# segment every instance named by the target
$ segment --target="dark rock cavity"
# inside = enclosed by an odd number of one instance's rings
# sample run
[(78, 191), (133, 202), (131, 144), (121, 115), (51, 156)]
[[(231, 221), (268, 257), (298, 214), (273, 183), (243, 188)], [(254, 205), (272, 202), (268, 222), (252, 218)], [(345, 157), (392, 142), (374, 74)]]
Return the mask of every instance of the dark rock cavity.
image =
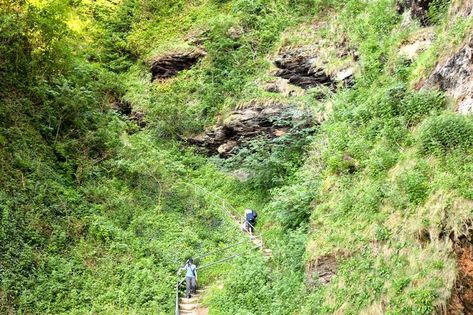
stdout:
[(279, 69), (273, 74), (289, 81), (289, 83), (300, 87), (304, 89), (308, 89), (318, 86), (326, 86), (334, 90), (339, 83), (343, 83), (347, 86), (353, 85), (354, 73), (353, 68), (344, 69), (340, 71), (332, 76), (327, 73), (324, 68), (315, 66), (317, 58), (303, 48), (286, 51), (280, 54), (274, 62), (275, 66)]
[(421, 25), (425, 26), (429, 25), (430, 22), (427, 14), (430, 6), (435, 0), (396, 0), (396, 8), (398, 13), (401, 14), (408, 11), (410, 12), (411, 18), (416, 19), (421, 23)]
[(152, 76), (152, 81), (157, 80), (161, 80), (169, 78), (176, 76), (178, 72), (189, 69), (195, 64), (203, 57), (207, 54), (202, 50), (196, 49), (189, 52), (182, 52), (165, 55), (157, 58), (152, 62), (151, 70)]
[(300, 55), (296, 53), (286, 53), (275, 60), (275, 65), (280, 69), (274, 74), (277, 76), (289, 80), (289, 83), (305, 89), (311, 88), (319, 85), (328, 86), (334, 88), (335, 81), (326, 74), (323, 69), (313, 67), (314, 59), (306, 56)]
[(121, 99), (117, 100), (112, 104), (112, 108), (127, 119), (136, 123), (140, 128), (144, 128), (146, 125), (145, 119), (144, 118), (144, 114), (138, 111), (135, 111), (130, 103)]

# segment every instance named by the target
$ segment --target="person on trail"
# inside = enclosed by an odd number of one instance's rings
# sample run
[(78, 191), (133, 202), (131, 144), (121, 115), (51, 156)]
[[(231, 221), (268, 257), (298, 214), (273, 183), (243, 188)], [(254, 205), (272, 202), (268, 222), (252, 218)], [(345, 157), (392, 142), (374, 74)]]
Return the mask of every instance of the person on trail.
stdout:
[(245, 209), (245, 219), (246, 229), (250, 234), (252, 236), (254, 232), (254, 228), (256, 224), (257, 213), (254, 210), (250, 209)]
[(193, 263), (193, 261), (191, 257), (186, 263), (182, 269), (182, 270), (186, 270), (186, 274), (185, 278), (186, 282), (186, 298), (190, 298), (192, 292), (192, 294), (196, 294), (197, 271), (197, 267)]

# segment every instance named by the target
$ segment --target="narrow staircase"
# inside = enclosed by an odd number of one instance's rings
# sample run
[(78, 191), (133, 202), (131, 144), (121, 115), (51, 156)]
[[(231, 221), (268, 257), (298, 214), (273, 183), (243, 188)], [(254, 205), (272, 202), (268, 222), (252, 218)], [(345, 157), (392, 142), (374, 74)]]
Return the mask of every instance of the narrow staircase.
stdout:
[[(190, 298), (186, 298), (182, 297), (178, 299), (179, 304), (176, 308), (176, 315), (207, 315), (209, 311), (207, 307), (202, 307), (200, 303), (202, 298), (202, 294), (205, 292), (205, 288), (197, 289), (197, 294), (193, 294)], [(246, 229), (242, 228), (241, 227), (241, 231), (245, 233), (249, 238), (252, 243), (262, 252), (263, 256), (269, 260), (272, 256), (272, 250), (264, 246), (264, 243), (261, 235), (255, 234), (251, 235)], [(235, 208), (228, 204), (224, 201), (222, 205), (223, 209), (231, 219), (237, 226), (242, 227), (245, 220), (243, 216), (239, 216)], [(195, 185), (194, 188), (198, 188)], [(226, 208), (230, 207), (231, 209)]]
[(204, 290), (199, 289), (196, 294), (191, 295), (191, 298), (187, 298), (181, 297), (179, 300), (179, 314), (186, 315), (207, 315), (208, 313), (208, 308), (201, 307), (200, 304), (201, 296), (204, 291)]

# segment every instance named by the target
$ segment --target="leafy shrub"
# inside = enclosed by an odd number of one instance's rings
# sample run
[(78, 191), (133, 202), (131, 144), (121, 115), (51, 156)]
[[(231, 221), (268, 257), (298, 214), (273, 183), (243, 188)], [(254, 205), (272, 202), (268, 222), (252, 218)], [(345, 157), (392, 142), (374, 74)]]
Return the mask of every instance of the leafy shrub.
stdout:
[(442, 154), (448, 151), (458, 149), (465, 150), (473, 148), (473, 118), (466, 116), (462, 116), (454, 114), (443, 114), (445, 115), (436, 116), (429, 119), (422, 124), (419, 133), (419, 139), (421, 151), (424, 153)]
[(420, 121), (420, 119), (435, 111), (441, 110), (445, 107), (446, 103), (446, 99), (443, 93), (435, 91), (423, 91), (411, 94), (409, 97), (405, 98), (399, 103), (398, 108), (399, 114), (405, 117), (406, 120), (409, 125), (413, 125)]
[(399, 194), (401, 195), (396, 195), (395, 199), (402, 200), (407, 200), (411, 204), (415, 205), (419, 205), (423, 203), (429, 194), (429, 189), (428, 166), (422, 163), (417, 165), (413, 168), (405, 171), (398, 175), (397, 180), (397, 185), (399, 189)]
[(308, 181), (303, 178), (296, 178), (294, 184), (285, 186), (280, 188), (276, 188), (271, 191), (273, 197), (271, 202), (268, 206), (268, 210), (271, 212), (271, 216), (275, 216), (284, 229), (295, 229), (301, 227), (301, 226), (305, 228), (308, 222), (311, 212), (310, 204), (315, 197), (316, 188), (316, 184), (311, 181)]
[(451, 0), (434, 0), (429, 4), (429, 8), (427, 13), (427, 17), (430, 24), (439, 24), (441, 20), (447, 17), (448, 9), (449, 6), (451, 2)]
[(408, 126), (414, 125), (429, 114), (444, 108), (446, 104), (446, 100), (443, 93), (436, 91), (420, 91), (422, 92), (407, 91), (404, 85), (395, 85), (395, 86), (388, 88), (378, 101), (375, 97), (371, 102), (370, 107), (372, 115), (380, 118), (387, 119), (399, 116), (402, 116)]

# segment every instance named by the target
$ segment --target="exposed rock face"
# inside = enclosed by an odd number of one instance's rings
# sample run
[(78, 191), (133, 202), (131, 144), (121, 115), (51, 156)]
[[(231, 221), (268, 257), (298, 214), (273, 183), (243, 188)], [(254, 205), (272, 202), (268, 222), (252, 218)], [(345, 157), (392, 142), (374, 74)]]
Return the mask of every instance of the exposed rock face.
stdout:
[(310, 127), (312, 119), (310, 113), (293, 106), (284, 106), (276, 104), (265, 106), (257, 105), (247, 108), (233, 111), (226, 121), (200, 135), (188, 138), (188, 142), (199, 147), (209, 155), (218, 155), (222, 157), (228, 157), (236, 153), (239, 148), (244, 146), (250, 141), (256, 138), (274, 139), (292, 131)]
[(304, 89), (312, 88), (318, 86), (327, 86), (334, 90), (338, 82), (343, 82), (347, 85), (352, 85), (354, 70), (351, 68), (344, 69), (331, 77), (323, 68), (315, 66), (317, 58), (311, 55), (311, 53), (302, 48), (301, 49), (289, 50), (284, 52), (275, 60), (274, 64), (278, 69), (275, 73), (275, 75), (289, 81), (289, 83), (300, 87)]
[(183, 52), (170, 54), (159, 57), (155, 59), (152, 63), (151, 69), (152, 75), (152, 81), (159, 79), (166, 79), (177, 75), (177, 73), (183, 70), (189, 69), (198, 62), (200, 58), (204, 57), (207, 54), (202, 50), (196, 49), (189, 52)]
[[(473, 2), (469, 1), (453, 1), (449, 9), (449, 15), (452, 16), (457, 16), (461, 17), (466, 18), (473, 16)], [(452, 19), (453, 22), (456, 19)]]
[(336, 273), (337, 269), (337, 263), (335, 255), (325, 255), (320, 257), (315, 261), (311, 262), (308, 266), (306, 271), (307, 277), (307, 285), (310, 287), (314, 287), (318, 285), (324, 285), (328, 284)]
[(299, 53), (299, 51), (292, 51), (282, 55), (277, 59), (275, 60), (275, 64), (279, 69), (275, 74), (275, 75), (283, 78), (289, 80), (290, 83), (305, 89), (314, 87), (318, 85), (323, 85), (333, 87), (335, 83), (324, 71), (323, 69), (313, 68), (314, 59)]
[(431, 0), (397, 0), (396, 5), (397, 12), (401, 14), (408, 11), (412, 18), (416, 19), (420, 21), (421, 25), (425, 26), (429, 24), (429, 22), (427, 14), (430, 4), (435, 1)]
[(457, 259), (458, 273), (456, 282), (449, 302), (447, 306), (447, 314), (454, 315), (473, 314), (473, 237), (463, 237), (454, 242), (454, 248)]
[(462, 114), (473, 113), (473, 36), (466, 43), (459, 51), (445, 61), (437, 65), (437, 67), (426, 81), (423, 87), (430, 88), (438, 88), (444, 91), (449, 95), (455, 98), (458, 102), (458, 106), (457, 111)]

